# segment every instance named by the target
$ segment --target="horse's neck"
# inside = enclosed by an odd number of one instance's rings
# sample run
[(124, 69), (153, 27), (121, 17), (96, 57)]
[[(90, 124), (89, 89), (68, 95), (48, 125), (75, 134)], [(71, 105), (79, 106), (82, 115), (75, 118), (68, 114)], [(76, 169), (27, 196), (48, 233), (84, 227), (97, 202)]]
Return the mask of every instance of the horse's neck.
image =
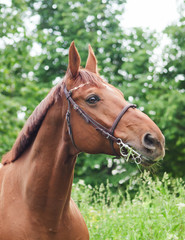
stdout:
[(65, 107), (61, 108), (62, 102), (58, 102), (50, 108), (32, 145), (26, 154), (26, 159), (24, 159), (27, 168), (25, 194), (27, 203), (31, 210), (38, 214), (44, 220), (46, 225), (51, 228), (55, 228), (63, 214), (68, 208), (70, 199), (74, 168), (76, 157), (74, 153), (74, 148), (71, 143), (66, 129), (65, 112)]

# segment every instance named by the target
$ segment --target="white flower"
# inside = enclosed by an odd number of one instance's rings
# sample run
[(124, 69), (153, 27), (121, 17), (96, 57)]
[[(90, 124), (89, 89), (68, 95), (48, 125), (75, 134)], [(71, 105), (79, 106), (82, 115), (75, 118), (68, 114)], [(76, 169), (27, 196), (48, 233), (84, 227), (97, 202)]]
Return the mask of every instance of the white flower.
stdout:
[(78, 182), (79, 185), (85, 185), (85, 181), (82, 179), (81, 178)]
[(179, 210), (180, 210), (185, 207), (185, 203), (178, 203), (177, 205)]
[(172, 234), (167, 234), (167, 240), (178, 240), (179, 239), (176, 235)]

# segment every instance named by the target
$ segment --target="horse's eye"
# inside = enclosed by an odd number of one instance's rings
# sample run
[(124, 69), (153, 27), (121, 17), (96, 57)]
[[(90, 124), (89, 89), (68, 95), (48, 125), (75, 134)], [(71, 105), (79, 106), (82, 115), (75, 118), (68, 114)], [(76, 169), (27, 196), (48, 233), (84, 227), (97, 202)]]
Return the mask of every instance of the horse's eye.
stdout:
[(98, 102), (99, 100), (100, 102), (100, 98), (96, 95), (93, 95), (89, 96), (86, 100), (86, 102), (90, 104), (94, 104)]

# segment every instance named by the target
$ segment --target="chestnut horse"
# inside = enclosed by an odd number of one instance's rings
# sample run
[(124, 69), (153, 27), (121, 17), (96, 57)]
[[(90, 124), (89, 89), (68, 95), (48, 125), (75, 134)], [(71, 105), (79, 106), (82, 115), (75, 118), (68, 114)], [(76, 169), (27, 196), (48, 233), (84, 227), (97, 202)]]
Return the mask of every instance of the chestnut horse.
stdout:
[(71, 197), (71, 191), (76, 158), (79, 152), (94, 153), (92, 154), (101, 153), (116, 155), (120, 154), (119, 143), (123, 143), (137, 151), (141, 164), (146, 165), (150, 165), (164, 157), (164, 138), (160, 130), (152, 120), (133, 105), (129, 105), (120, 91), (102, 79), (97, 72), (97, 63), (96, 58), (91, 47), (89, 45), (89, 53), (85, 69), (80, 68), (80, 57), (73, 41), (69, 50), (69, 62), (67, 71), (63, 80), (53, 88), (47, 96), (37, 107), (27, 121), (16, 140), (11, 150), (3, 158), (0, 170), (0, 240), (89, 240), (89, 235), (88, 230), (81, 214)]

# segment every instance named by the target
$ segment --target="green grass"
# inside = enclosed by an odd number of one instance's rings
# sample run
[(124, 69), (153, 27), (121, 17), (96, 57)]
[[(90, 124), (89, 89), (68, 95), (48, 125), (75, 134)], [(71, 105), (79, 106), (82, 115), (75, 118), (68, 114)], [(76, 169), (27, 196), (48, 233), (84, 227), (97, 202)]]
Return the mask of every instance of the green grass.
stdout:
[[(104, 187), (103, 185), (98, 188), (93, 189), (91, 186), (86, 186), (82, 181), (73, 186), (73, 198), (78, 205), (84, 217), (90, 233), (90, 239), (93, 240), (171, 240), (185, 240), (185, 186), (182, 179), (172, 179), (165, 173), (162, 180), (157, 179), (153, 180), (146, 171), (139, 178), (131, 180), (125, 193), (119, 192), (115, 195), (112, 194), (108, 186)], [(137, 192), (131, 200), (131, 193), (137, 185)]]

